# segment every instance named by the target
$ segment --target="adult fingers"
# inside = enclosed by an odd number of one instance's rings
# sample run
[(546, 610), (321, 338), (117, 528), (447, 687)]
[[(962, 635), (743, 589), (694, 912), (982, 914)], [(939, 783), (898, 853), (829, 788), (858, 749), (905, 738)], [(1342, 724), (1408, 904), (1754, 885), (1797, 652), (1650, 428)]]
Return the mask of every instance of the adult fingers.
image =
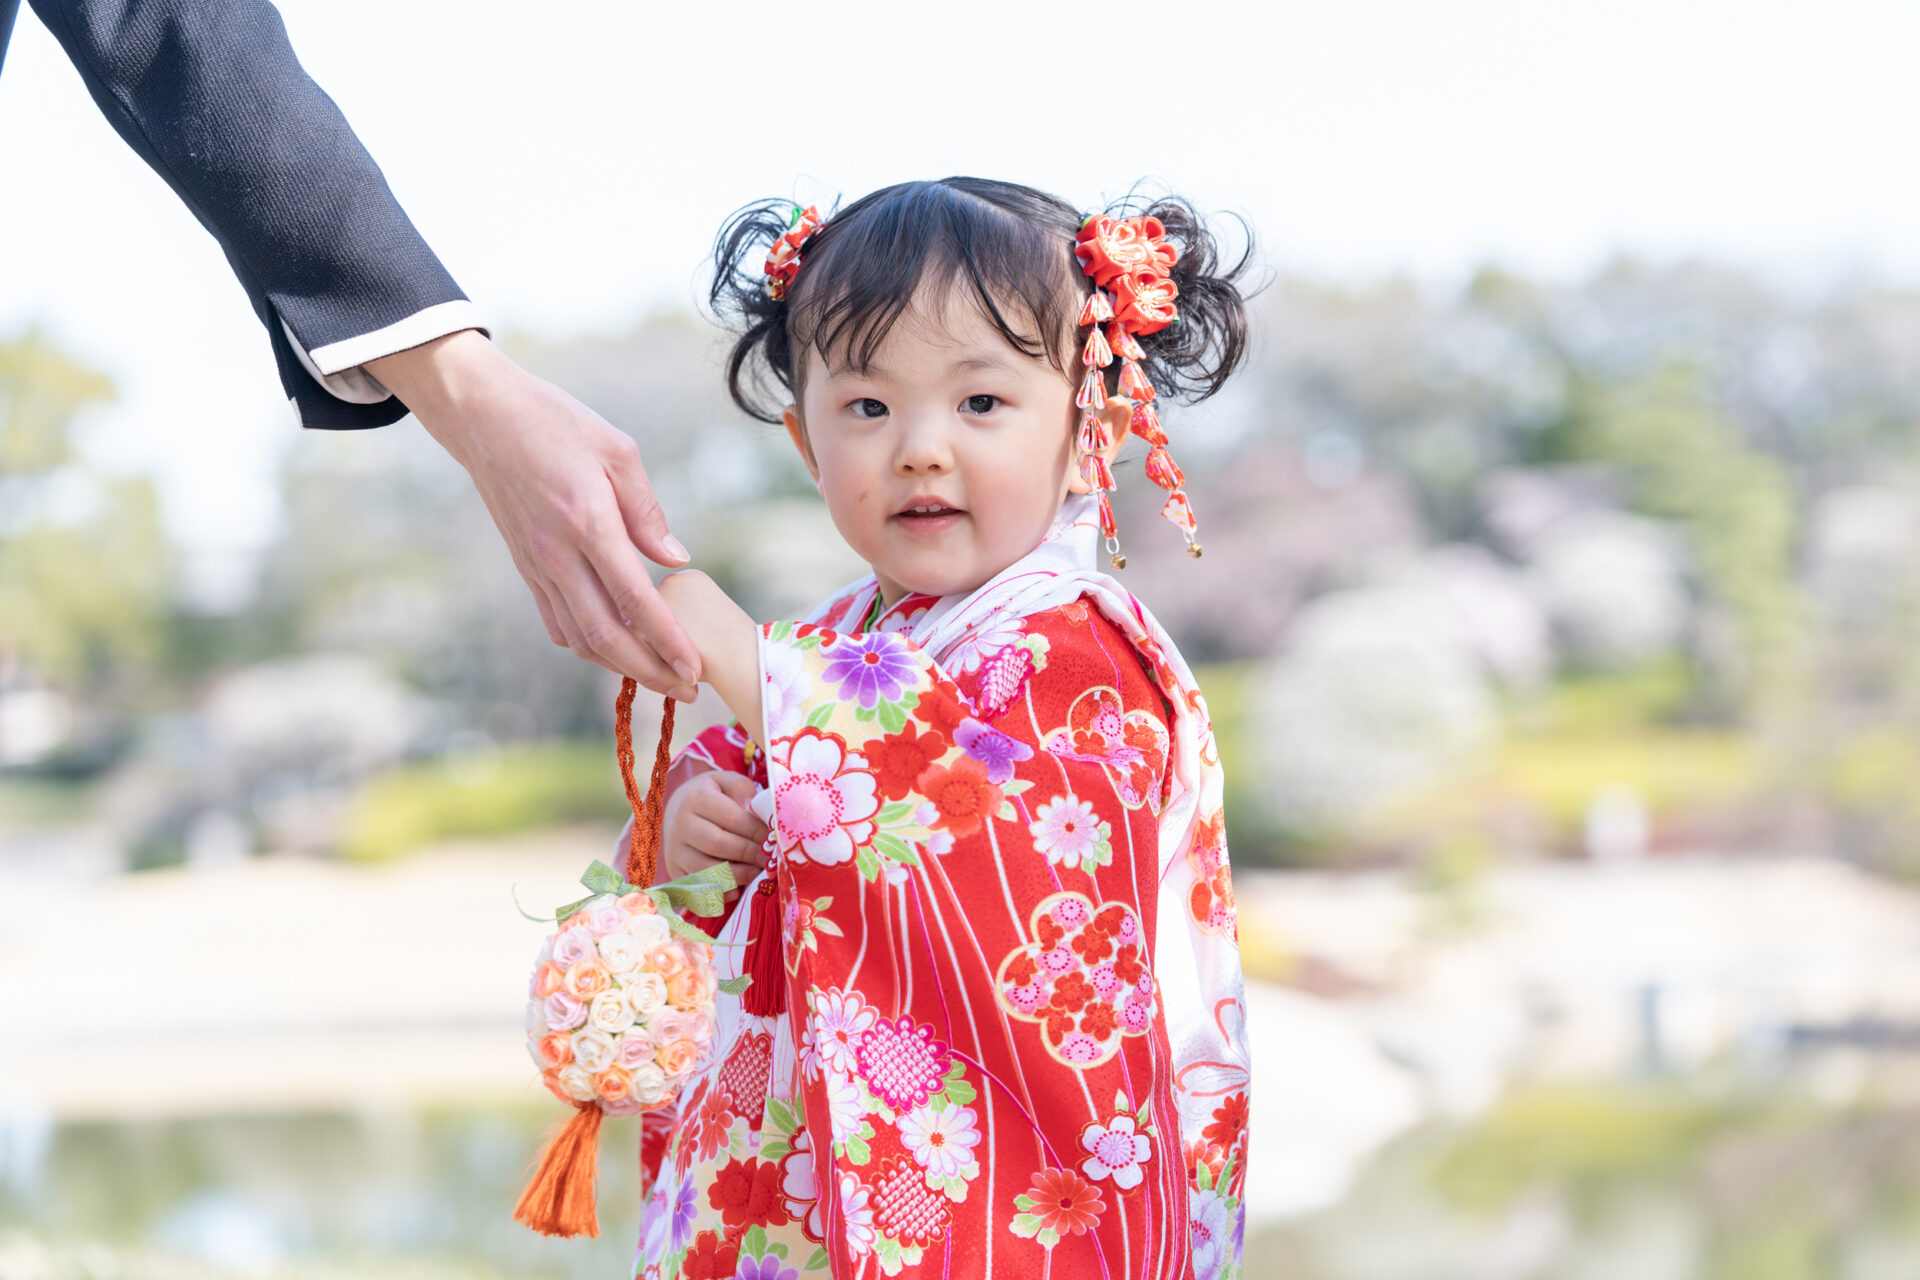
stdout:
[(668, 667), (657, 654), (624, 624), (587, 561), (576, 557), (569, 571), (552, 575), (565, 612), (560, 619), (564, 628), (570, 618), (573, 625), (567, 631), (570, 646), (576, 654), (620, 674), (630, 676), (655, 693), (684, 688), (689, 680)]
[(590, 532), (580, 547), (597, 580), (595, 595), (611, 601), (618, 619), (623, 619), (633, 629), (623, 633), (655, 663), (671, 669), (676, 678), (665, 684), (647, 686), (663, 693), (673, 684), (691, 684), (700, 678), (699, 653), (643, 568), (624, 530), (610, 522)]

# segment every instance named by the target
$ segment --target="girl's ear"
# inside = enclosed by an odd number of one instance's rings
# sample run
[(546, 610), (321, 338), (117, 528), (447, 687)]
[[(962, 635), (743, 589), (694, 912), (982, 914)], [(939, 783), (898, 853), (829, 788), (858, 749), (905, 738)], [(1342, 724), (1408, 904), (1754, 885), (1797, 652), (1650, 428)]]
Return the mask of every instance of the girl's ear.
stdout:
[[(1112, 444), (1101, 452), (1110, 464), (1130, 436), (1130, 426), (1133, 404), (1131, 400), (1119, 397), (1110, 397), (1100, 414), (1112, 437)], [(1089, 493), (1089, 487), (1079, 473), (1078, 461), (1079, 454), (1076, 448), (1074, 464), (1069, 473), (1069, 492), (1080, 494)]]
[(820, 477), (819, 469), (809, 441), (803, 421), (800, 416), (797, 405), (789, 404), (783, 411), (782, 422), (817, 487)]

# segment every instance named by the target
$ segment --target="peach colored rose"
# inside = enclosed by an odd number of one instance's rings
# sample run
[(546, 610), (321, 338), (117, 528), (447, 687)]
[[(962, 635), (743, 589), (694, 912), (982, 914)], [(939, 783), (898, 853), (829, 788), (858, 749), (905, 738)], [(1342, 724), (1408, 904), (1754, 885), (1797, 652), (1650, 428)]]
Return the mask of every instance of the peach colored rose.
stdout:
[(542, 966), (535, 975), (532, 991), (535, 997), (543, 1000), (561, 989), (564, 976), (563, 971), (549, 963)]
[(650, 897), (642, 892), (634, 892), (623, 896), (619, 900), (622, 907), (626, 909), (629, 914), (651, 915), (656, 913), (656, 908)]
[(685, 1009), (694, 1009), (712, 998), (708, 984), (711, 970), (688, 967), (673, 975), (667, 982), (668, 999), (675, 1005)]
[(542, 1084), (559, 1100), (570, 1105), (574, 1101), (560, 1082), (558, 1072), (554, 1070), (549, 1070), (542, 1073)]
[(604, 1102), (615, 1102), (632, 1096), (632, 1076), (626, 1069), (616, 1065), (608, 1067), (596, 1076), (594, 1082), (598, 1097)]
[(564, 985), (567, 993), (584, 1002), (589, 1001), (610, 985), (610, 977), (605, 967), (594, 961), (585, 961), (568, 969), (564, 979)]
[(668, 980), (686, 966), (684, 956), (679, 947), (670, 941), (656, 946), (648, 951), (646, 962), (648, 968)]
[(573, 1062), (572, 1037), (565, 1032), (550, 1032), (534, 1041), (535, 1059), (543, 1070), (556, 1070)]
[(660, 1069), (669, 1077), (678, 1077), (698, 1064), (700, 1049), (690, 1041), (682, 1039), (668, 1042), (657, 1047), (656, 1060)]

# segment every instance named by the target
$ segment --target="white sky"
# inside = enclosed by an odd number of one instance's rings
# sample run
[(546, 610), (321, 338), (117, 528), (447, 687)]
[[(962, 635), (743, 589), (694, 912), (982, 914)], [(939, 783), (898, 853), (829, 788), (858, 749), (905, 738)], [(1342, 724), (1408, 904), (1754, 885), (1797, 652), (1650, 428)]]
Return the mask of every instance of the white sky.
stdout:
[[(543, 6), (480, 0), (282, 0), (297, 52), (358, 130), (417, 224), (493, 322), (554, 337), (622, 328), (650, 308), (690, 302), (712, 233), (727, 211), (760, 195), (854, 196), (892, 181), (962, 172), (1029, 182), (1089, 206), (1147, 174), (1209, 207), (1246, 213), (1274, 266), (1307, 275), (1365, 276), (1396, 270), (1450, 278), (1487, 259), (1549, 273), (1577, 272), (1621, 249), (1664, 257), (1698, 252), (1781, 272), (1873, 271), (1920, 280), (1920, 178), (1910, 134), (1920, 115), (1920, 5), (1488, 0), (1134, 4), (982, 0), (967, 5), (576, 2)], [(203, 552), (258, 543), (273, 527), (272, 463), (297, 430), (278, 388), (265, 339), (213, 242), (109, 129), (54, 42), (26, 12), (0, 79), (0, 335), (36, 324), (118, 381), (122, 399), (94, 420), (93, 450), (160, 476), (173, 533)]]

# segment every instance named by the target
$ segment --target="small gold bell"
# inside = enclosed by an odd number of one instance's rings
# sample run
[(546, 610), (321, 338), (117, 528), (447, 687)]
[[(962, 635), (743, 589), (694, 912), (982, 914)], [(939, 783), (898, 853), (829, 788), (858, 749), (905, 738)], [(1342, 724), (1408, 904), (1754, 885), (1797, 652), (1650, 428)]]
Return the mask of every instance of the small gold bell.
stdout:
[(1187, 548), (1189, 556), (1198, 560), (1203, 554), (1203, 549), (1201, 545), (1196, 542), (1194, 543), (1189, 543)]
[(1122, 554), (1116, 552), (1112, 555), (1111, 560), (1112, 567), (1117, 570), (1125, 570), (1127, 563), (1126, 557)]

